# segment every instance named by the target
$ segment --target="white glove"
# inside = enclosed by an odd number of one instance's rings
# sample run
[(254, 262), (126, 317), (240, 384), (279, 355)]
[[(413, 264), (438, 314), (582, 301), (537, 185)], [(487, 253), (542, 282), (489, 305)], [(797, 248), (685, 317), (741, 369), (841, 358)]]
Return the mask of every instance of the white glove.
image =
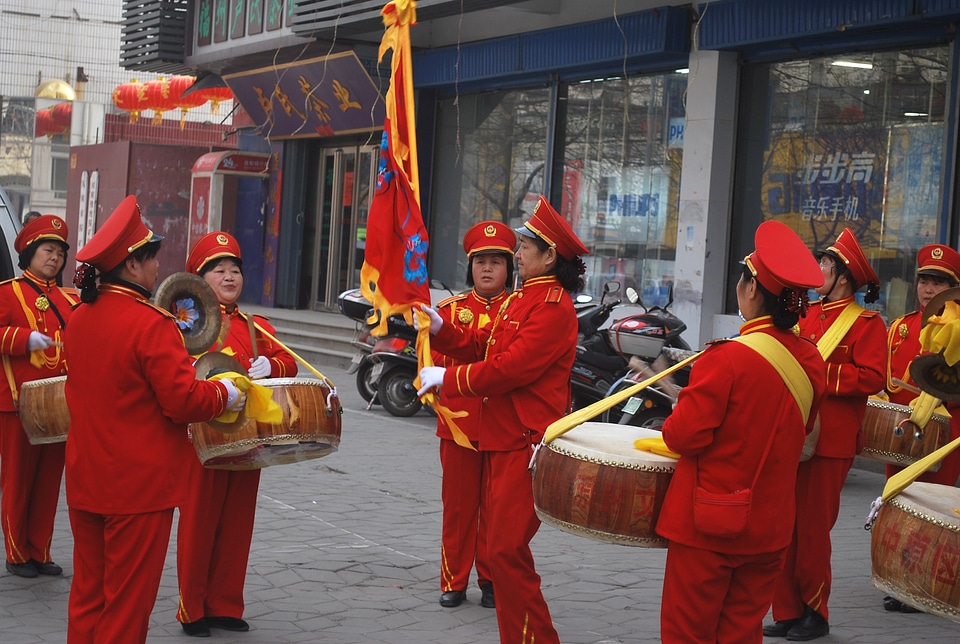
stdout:
[(239, 391), (232, 381), (228, 379), (223, 379), (219, 381), (227, 388), (227, 410), (232, 411), (241, 408), (245, 405), (246, 397), (246, 393)]
[(430, 319), (430, 334), (435, 335), (439, 332), (443, 324), (443, 320), (436, 311), (435, 309), (425, 305), (421, 305), (420, 309), (429, 315)]
[(29, 352), (40, 350), (44, 350), (53, 344), (53, 339), (37, 331), (31, 331), (28, 340), (27, 348)]
[(439, 387), (442, 385), (446, 369), (445, 367), (425, 367), (420, 371), (421, 389), (417, 391), (418, 396), (422, 396), (435, 387)]
[(265, 356), (261, 355), (256, 360), (252, 359), (250, 361), (250, 366), (248, 370), (248, 376), (252, 379), (266, 378), (270, 376), (271, 370), (270, 360)]

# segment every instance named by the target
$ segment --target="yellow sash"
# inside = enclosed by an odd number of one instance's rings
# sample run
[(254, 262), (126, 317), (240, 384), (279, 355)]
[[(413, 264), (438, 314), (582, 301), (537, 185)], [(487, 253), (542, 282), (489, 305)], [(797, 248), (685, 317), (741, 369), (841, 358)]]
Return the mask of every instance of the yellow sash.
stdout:
[(775, 338), (765, 333), (753, 333), (732, 339), (749, 347), (758, 353), (774, 367), (783, 380), (794, 399), (802, 415), (804, 425), (807, 424), (814, 395), (814, 391), (811, 383), (804, 370), (794, 356)]
[(822, 357), (825, 361), (830, 356), (853, 325), (856, 320), (865, 309), (854, 301), (851, 301), (843, 310), (835, 321), (818, 341), (817, 346)]

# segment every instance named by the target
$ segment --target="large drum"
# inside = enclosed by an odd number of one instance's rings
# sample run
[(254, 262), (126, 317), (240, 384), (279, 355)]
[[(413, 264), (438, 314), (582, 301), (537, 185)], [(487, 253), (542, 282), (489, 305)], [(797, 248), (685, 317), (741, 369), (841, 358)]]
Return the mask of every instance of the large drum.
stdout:
[(194, 423), (190, 425), (194, 445), (199, 458), (204, 466), (215, 469), (248, 470), (318, 458), (337, 450), (341, 435), (341, 406), (338, 396), (328, 385), (318, 380), (297, 378), (261, 379), (256, 383), (271, 388), (274, 401), (278, 403), (283, 411), (283, 419), (277, 425), (250, 420), (238, 430), (224, 433), (205, 423)]
[(896, 497), (882, 505), (872, 529), (871, 551), (874, 585), (883, 592), (918, 609), (960, 622), (960, 513), (960, 489), (954, 487), (922, 482), (914, 482)]
[(22, 383), (19, 404), (19, 412), (21, 423), (28, 437), (29, 442), (34, 445), (62, 442), (66, 440), (71, 417), (65, 399), (64, 389), (67, 376), (59, 376)]
[[(922, 436), (916, 436), (912, 425), (908, 423), (901, 428), (900, 423), (910, 418), (911, 411), (910, 407), (870, 398), (868, 402), (862, 426), (864, 434), (864, 448), (860, 456), (871, 459), (902, 466), (907, 466), (928, 455), (948, 442), (950, 437), (950, 418), (935, 413), (924, 429)], [(934, 472), (939, 468), (939, 464), (929, 469)]]
[(533, 493), (536, 512), (542, 521), (567, 532), (603, 541), (643, 547), (666, 547), (666, 540), (656, 534), (655, 529), (664, 498), (677, 461), (671, 458), (635, 449), (635, 439), (659, 436), (657, 431), (633, 426), (594, 422), (587, 422), (541, 446), (537, 454), (533, 476)]

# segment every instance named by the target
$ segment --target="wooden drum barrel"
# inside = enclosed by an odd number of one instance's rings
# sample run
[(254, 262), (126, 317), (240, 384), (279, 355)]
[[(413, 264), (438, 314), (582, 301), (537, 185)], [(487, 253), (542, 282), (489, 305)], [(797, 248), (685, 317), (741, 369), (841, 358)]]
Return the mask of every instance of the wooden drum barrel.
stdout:
[(645, 547), (666, 547), (666, 540), (656, 534), (655, 529), (664, 498), (677, 461), (671, 458), (635, 449), (635, 439), (658, 436), (659, 432), (645, 428), (588, 421), (541, 447), (537, 454), (533, 477), (533, 492), (536, 512), (542, 521), (565, 531), (602, 541)]
[(19, 412), (21, 423), (28, 437), (29, 442), (34, 445), (62, 442), (66, 440), (71, 417), (65, 399), (64, 389), (67, 376), (59, 376), (23, 383), (21, 387), (19, 406)]
[(283, 420), (277, 424), (262, 423), (251, 419), (237, 431), (226, 434), (205, 423), (194, 423), (190, 426), (194, 445), (199, 458), (205, 467), (216, 469), (241, 470), (258, 469), (273, 465), (287, 464), (322, 457), (338, 449), (341, 435), (341, 406), (338, 396), (328, 385), (318, 380), (298, 378), (261, 379), (256, 383), (272, 389), (273, 399), (283, 409)]
[[(924, 429), (922, 437), (918, 440), (909, 424), (902, 429), (897, 429), (900, 423), (910, 418), (911, 411), (910, 407), (870, 398), (868, 402), (862, 426), (864, 434), (864, 448), (860, 456), (871, 459), (902, 466), (907, 466), (928, 455), (948, 442), (950, 437), (950, 418), (935, 413)], [(929, 469), (934, 472), (939, 468), (939, 464)]]
[(881, 591), (911, 606), (960, 623), (960, 489), (954, 487), (922, 482), (914, 482), (897, 496), (882, 505), (873, 526), (871, 542), (872, 582)]

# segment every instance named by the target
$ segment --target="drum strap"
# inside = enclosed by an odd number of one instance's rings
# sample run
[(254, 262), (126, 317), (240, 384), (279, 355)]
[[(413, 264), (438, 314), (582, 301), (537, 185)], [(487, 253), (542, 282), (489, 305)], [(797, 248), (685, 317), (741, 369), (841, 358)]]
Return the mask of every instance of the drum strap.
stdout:
[(825, 361), (833, 352), (851, 328), (856, 320), (865, 309), (852, 300), (843, 310), (835, 321), (827, 330), (817, 343), (818, 350)]
[(814, 396), (814, 391), (810, 380), (797, 360), (777, 339), (765, 333), (752, 333), (738, 337), (733, 340), (748, 346), (762, 356), (778, 372), (797, 404), (805, 425), (807, 424)]

